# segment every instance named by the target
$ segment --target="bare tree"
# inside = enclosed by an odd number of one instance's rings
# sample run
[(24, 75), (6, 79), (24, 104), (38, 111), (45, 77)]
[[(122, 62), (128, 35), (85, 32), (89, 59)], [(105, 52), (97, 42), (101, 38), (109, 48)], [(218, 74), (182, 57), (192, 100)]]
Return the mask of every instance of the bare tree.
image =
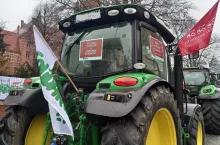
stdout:
[(209, 46), (207, 48), (200, 50), (199, 54), (199, 58), (195, 59), (189, 59), (188, 56), (183, 57), (183, 62), (185, 67), (191, 67), (191, 65), (192, 63), (194, 67), (197, 67), (201, 65), (204, 66), (209, 66), (211, 70), (216, 71), (220, 71), (220, 55), (219, 51), (220, 47), (220, 36), (214, 34), (211, 39), (210, 42)]
[(175, 43), (195, 24), (196, 20), (192, 17), (190, 16), (189, 11), (196, 9), (196, 7), (189, 1), (191, 0), (76, 0), (78, 1), (70, 0), (56, 0), (57, 3), (64, 9), (68, 10), (68, 14), (67, 15), (80, 11), (99, 6), (106, 5), (127, 4), (136, 4), (140, 5), (145, 8), (152, 13), (159, 19), (163, 21), (170, 29), (172, 29), (177, 39)]
[(3, 53), (4, 53), (6, 49), (8, 46), (9, 45), (4, 42), (5, 33), (4, 35), (3, 30), (5, 27), (5, 22), (1, 20), (0, 21), (0, 52)]
[[(31, 24), (36, 26), (39, 30), (44, 38), (51, 47), (57, 56), (59, 56), (62, 41), (62, 37), (63, 35), (61, 31), (59, 31), (58, 26), (58, 22), (61, 20), (62, 10), (63, 12), (62, 7), (58, 6), (58, 4), (53, 2), (45, 2), (38, 5), (37, 5), (33, 11), (31, 22)], [(34, 40), (32, 27), (31, 27), (22, 35), (27, 39), (34, 44)]]
[(4, 38), (5, 34), (4, 35), (3, 30), (5, 27), (5, 22), (2, 20), (0, 20), (0, 67), (1, 65), (0, 70), (0, 75), (6, 75), (8, 74), (8, 70), (9, 68), (7, 64), (8, 63), (8, 59), (3, 56), (5, 55), (3, 55), (8, 46), (9, 45), (4, 42)]

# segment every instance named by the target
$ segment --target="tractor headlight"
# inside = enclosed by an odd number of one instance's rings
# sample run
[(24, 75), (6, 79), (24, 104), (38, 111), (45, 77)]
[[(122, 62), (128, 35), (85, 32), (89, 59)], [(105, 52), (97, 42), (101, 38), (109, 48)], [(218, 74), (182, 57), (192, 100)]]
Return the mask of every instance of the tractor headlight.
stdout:
[(70, 27), (71, 23), (69, 22), (65, 22), (63, 25), (63, 27), (67, 28)]
[(145, 18), (148, 19), (150, 18), (150, 16), (149, 12), (145, 11), (144, 14)]
[(132, 14), (136, 13), (137, 10), (134, 8), (125, 8), (124, 11), (126, 14)]
[(111, 16), (115, 16), (119, 14), (119, 10), (115, 10), (117, 9), (108, 11), (108, 15)]

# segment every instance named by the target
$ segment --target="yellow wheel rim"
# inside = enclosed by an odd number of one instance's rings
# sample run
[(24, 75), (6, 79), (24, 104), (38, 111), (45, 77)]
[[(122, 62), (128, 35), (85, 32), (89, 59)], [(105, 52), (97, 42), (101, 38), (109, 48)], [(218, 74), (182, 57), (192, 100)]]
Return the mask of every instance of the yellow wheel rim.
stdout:
[(201, 122), (198, 123), (197, 136), (197, 145), (203, 145), (203, 131)]
[[(45, 130), (47, 118), (47, 115), (45, 114), (43, 115), (36, 115), (32, 121), (30, 125), (26, 134), (25, 143), (25, 145), (41, 145), (43, 142)], [(46, 145), (50, 145), (50, 139), (52, 131), (52, 128), (51, 128), (48, 134), (47, 142)]]
[(174, 121), (172, 116), (169, 110), (164, 108), (158, 110), (153, 119), (150, 126), (148, 134), (146, 140), (146, 145), (177, 145), (177, 141), (176, 132)]

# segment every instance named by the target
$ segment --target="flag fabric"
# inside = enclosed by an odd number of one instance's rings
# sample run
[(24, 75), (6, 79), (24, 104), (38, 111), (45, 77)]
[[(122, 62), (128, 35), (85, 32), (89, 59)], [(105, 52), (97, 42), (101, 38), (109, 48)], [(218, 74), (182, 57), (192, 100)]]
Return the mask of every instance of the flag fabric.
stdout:
[(37, 57), (39, 72), (40, 70), (40, 78), (42, 86), (42, 91), (44, 96), (48, 103), (54, 133), (57, 134), (62, 134), (69, 135), (73, 137), (73, 131), (71, 123), (66, 111), (59, 91), (53, 76), (52, 71), (51, 71), (57, 59), (55, 55), (39, 31), (34, 25), (33, 28), (34, 34), (36, 49)]
[(210, 42), (212, 32), (215, 21), (217, 11), (219, 2), (219, 0), (205, 15), (187, 34), (178, 42), (178, 46), (179, 46), (182, 56), (190, 54), (194, 54), (195, 55), (201, 49), (208, 47), (208, 46)]

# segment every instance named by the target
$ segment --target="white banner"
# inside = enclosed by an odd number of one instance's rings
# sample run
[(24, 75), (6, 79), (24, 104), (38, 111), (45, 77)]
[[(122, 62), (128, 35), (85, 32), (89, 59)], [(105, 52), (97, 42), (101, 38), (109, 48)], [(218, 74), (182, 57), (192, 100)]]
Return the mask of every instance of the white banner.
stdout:
[(22, 86), (24, 81), (24, 78), (9, 77), (1, 76), (0, 77), (0, 100), (4, 100), (8, 95), (11, 89), (16, 88), (18, 88)]

